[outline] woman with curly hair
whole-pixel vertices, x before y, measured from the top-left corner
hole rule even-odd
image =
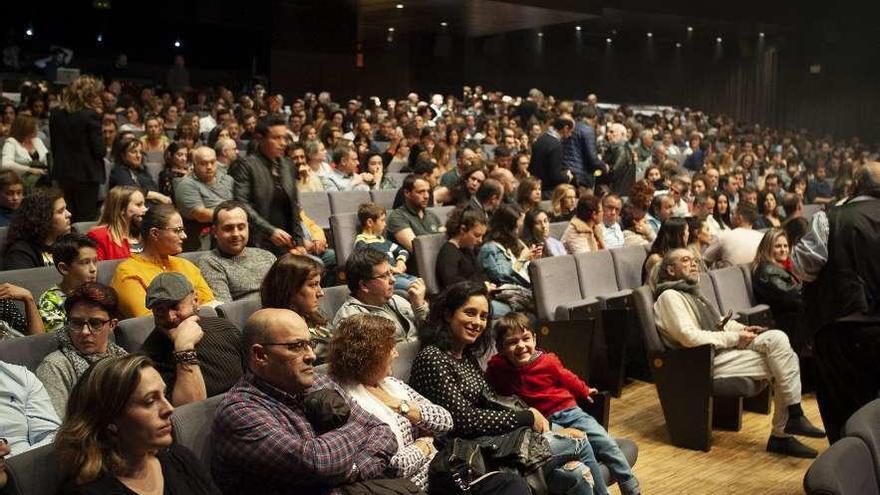
[[[481,164],[477,164],[469,167],[462,172],[456,184],[452,189],[451,194],[451,205],[460,205],[467,204],[480,187],[486,178],[486,174],[485,170]]]
[[[55,437],[55,449],[67,477],[61,493],[80,494],[128,493],[140,494],[153,493],[202,495],[219,493],[201,462],[189,449],[172,442],[172,415],[174,408],[165,396],[165,384],[152,361],[143,355],[136,354],[117,358],[107,358],[88,368],[72,390],[65,419]]]
[[[324,294],[320,284],[325,268],[319,261],[307,256],[292,254],[286,254],[276,260],[264,277],[260,290],[262,308],[279,308],[292,310],[304,318],[308,326],[311,337],[315,344],[313,348],[319,364],[325,360],[327,355],[327,347],[332,333],[327,326],[328,321],[321,311],[319,303]]]
[[[67,204],[60,190],[54,189],[38,189],[32,195],[25,197],[13,216],[8,228],[8,235],[2,258],[4,270],[31,268],[53,265],[51,249],[56,239],[66,233],[70,232],[71,214],[67,209]]]
[[[390,458],[390,466],[396,476],[408,478],[421,488],[426,488],[428,481],[428,468],[437,450],[434,445],[433,437],[444,435],[453,428],[452,415],[445,409],[430,402],[401,380],[392,376],[392,364],[399,354],[395,347],[395,327],[387,318],[369,314],[356,314],[342,320],[336,328],[331,341],[328,361],[331,375],[362,408],[386,424],[392,431],[397,439],[398,451]]]

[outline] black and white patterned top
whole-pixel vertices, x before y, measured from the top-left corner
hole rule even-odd
[[[14,330],[23,334],[28,334],[27,321],[16,306],[13,300],[3,299],[0,302],[0,321],[5,323]],[[0,340],[14,337],[14,335],[6,333],[2,325],[0,325]]]
[[[443,407],[451,413],[454,423],[453,436],[472,437],[503,434],[521,426],[532,426],[534,419],[532,413],[527,410],[518,412],[498,411],[481,407],[482,391],[490,388],[475,358],[467,354],[460,360],[454,358],[451,354],[431,345],[422,347],[412,367],[410,379],[412,387],[434,403]]]

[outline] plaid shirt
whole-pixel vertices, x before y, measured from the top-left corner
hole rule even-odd
[[[304,416],[302,406],[304,394],[290,395],[248,372],[225,396],[214,417],[212,433],[212,473],[217,484],[225,494],[240,494],[335,493],[333,487],[349,482],[385,476],[391,456],[397,452],[396,440],[389,427],[362,409],[326,376],[316,375],[315,383],[308,392],[330,387],[339,390],[351,407],[351,416],[344,426],[318,436]]]

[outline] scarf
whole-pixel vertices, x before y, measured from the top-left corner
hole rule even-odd
[[[114,343],[109,342],[107,351],[103,353],[83,354],[74,346],[69,335],[69,328],[64,328],[54,333],[58,341],[59,349],[70,362],[74,369],[77,377],[81,376],[91,365],[107,357],[117,357],[127,355],[126,351]]]
[[[394,434],[397,440],[398,450],[401,450],[409,444],[404,441],[404,434],[399,425],[397,418],[398,414],[368,391],[363,384],[358,383],[356,384],[346,384],[345,389],[354,400],[365,410],[386,424]],[[379,383],[379,387],[393,397],[403,400],[411,400],[406,389],[393,379],[386,377]]]
[[[683,280],[668,281],[659,283],[655,289],[655,301],[665,290],[674,290],[680,292],[684,297],[691,309],[697,316],[700,328],[704,330],[713,331],[719,331],[718,324],[721,320],[719,313],[705,297],[700,293],[699,284]]]

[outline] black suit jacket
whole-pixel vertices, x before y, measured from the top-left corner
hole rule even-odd
[[[268,239],[276,227],[268,221],[270,211],[274,185],[271,170],[271,162],[259,151],[233,163],[229,171],[235,182],[233,189],[233,194],[235,199],[245,204],[253,234],[253,239],[256,246],[265,246],[269,244]],[[300,221],[300,210],[294,173],[293,165],[289,158],[283,156],[280,168],[282,186],[288,197],[294,217],[291,222],[293,227],[289,233],[293,238],[294,243],[299,246],[303,245],[303,233]]]
[[[529,172],[542,181],[542,191],[552,191],[557,185],[570,182],[566,172],[566,168],[563,162],[563,149],[561,140],[547,133],[544,133],[535,141],[532,147],[532,155],[529,167]]]
[[[103,160],[105,153],[102,135],[101,116],[93,110],[85,108],[73,113],[59,107],[51,112],[49,122],[51,139],[50,143],[53,162],[52,177],[59,182],[104,183],[107,178]]]

